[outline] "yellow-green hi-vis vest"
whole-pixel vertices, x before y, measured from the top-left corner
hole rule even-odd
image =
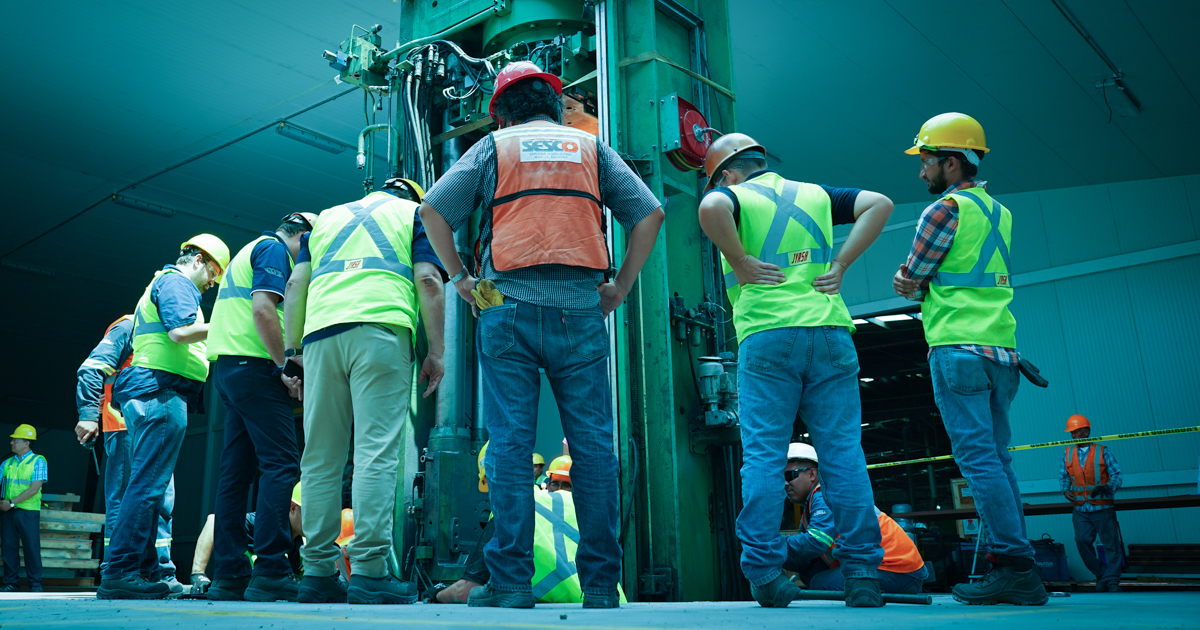
[[[1014,295],[1011,279],[1012,265],[1010,255],[1012,218],[1009,210],[994,200],[981,188],[972,188],[945,195],[958,203],[958,223],[953,243],[932,281],[921,308],[927,342],[930,347],[949,345],[980,345],[1016,348],[1016,322],[1008,307]]]
[[[263,358],[271,358],[255,327],[252,304],[253,267],[251,261],[254,249],[260,242],[274,240],[273,236],[263,235],[242,248],[232,260],[221,284],[213,310],[207,342],[207,359],[214,362],[218,356],[245,356]],[[281,299],[276,305],[282,330],[283,325],[283,303]],[[289,270],[295,265],[289,254]]]
[[[308,240],[313,267],[306,307],[305,335],[337,324],[367,322],[386,326],[407,328],[414,336],[417,319],[417,303],[413,279],[411,251],[414,218],[418,205],[384,192],[374,192],[359,201],[324,210]]]
[[[10,501],[26,491],[32,483],[32,479],[36,462],[40,460],[45,461],[43,456],[35,455],[18,464],[15,454],[5,462],[3,473],[3,483],[4,487],[3,498]],[[42,493],[40,489],[30,497],[14,506],[21,509],[40,511]]]
[[[131,366],[135,366],[161,370],[202,382],[207,379],[209,365],[206,355],[206,343],[202,341],[186,344],[172,341],[161,321],[157,306],[150,300],[154,283],[168,273],[180,273],[175,267],[158,271],[139,300],[134,316],[133,355]],[[203,312],[198,308],[197,323],[205,323]]]
[[[532,593],[536,601],[544,603],[579,603],[583,601],[583,594],[575,560],[579,539],[578,525],[571,491],[548,492],[534,487],[535,506],[534,557],[535,572],[532,581]],[[623,604],[627,601],[619,584],[617,584],[619,599]]]
[[[820,186],[787,180],[771,171],[730,188],[740,205],[739,238],[747,253],[764,262],[778,265],[785,275],[785,281],[778,285],[739,285],[731,266],[722,256],[723,269],[728,297],[734,308],[734,322],[739,341],[756,332],[787,327],[840,326],[855,332],[852,320],[840,294],[830,295],[817,291],[812,284],[814,279],[828,272],[833,258],[832,211],[830,197]]]

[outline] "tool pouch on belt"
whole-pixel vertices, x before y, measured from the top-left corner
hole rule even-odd
[[[1043,388],[1048,387],[1049,382],[1045,378],[1041,376],[1038,368],[1026,359],[1023,358],[1019,360],[1019,368],[1021,372],[1031,384]]]

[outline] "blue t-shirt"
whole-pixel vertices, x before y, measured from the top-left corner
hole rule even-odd
[[[832,225],[855,223],[854,208],[857,197],[863,190],[857,188],[835,187],[819,185],[829,195],[831,202]],[[735,225],[739,224],[740,216],[740,204],[737,197],[729,187],[719,186],[710,191],[705,195],[717,193],[723,194],[730,198],[734,206],[734,217]],[[769,170],[762,170],[751,174],[745,179],[748,181],[769,172],[774,172]]]
[[[180,273],[168,273],[160,276],[151,286],[150,299],[157,308],[161,322],[168,331],[194,323],[201,303],[202,294],[192,281]],[[198,398],[204,384],[167,371],[137,366],[132,366],[120,373],[114,385],[114,398],[122,405],[130,399],[165,389],[174,391],[188,397],[192,406],[198,406]],[[163,269],[172,269],[175,265],[168,265]]]
[[[282,239],[274,232],[264,232],[262,236],[270,236],[273,240],[265,240],[258,243],[251,254],[251,264],[253,272],[251,292],[266,291],[277,294],[281,303],[285,293],[286,283],[290,275],[290,267],[291,253]],[[307,233],[302,238],[307,239]]]
[[[427,262],[436,266],[444,282],[448,282],[448,277],[427,236],[420,218],[419,211],[414,210],[413,239],[411,250],[412,263]],[[323,339],[331,337],[370,322],[336,324],[307,334],[301,342],[305,345]],[[310,233],[302,235],[300,251],[297,257],[297,263],[311,262],[312,258],[308,245]]]

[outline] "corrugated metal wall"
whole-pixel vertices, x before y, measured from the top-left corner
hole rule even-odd
[[[1066,439],[1063,428],[1067,415],[1080,412],[1092,419],[1094,436],[1200,425],[1200,327],[1194,325],[1200,304],[1200,247],[1189,247],[1200,243],[1200,176],[1189,176],[1007,195],[1001,190],[990,191],[1013,212],[1013,252],[1016,293],[1012,308],[1018,322],[1018,343],[1023,355],[1036,363],[1052,384],[1047,390],[1023,384],[1012,408],[1014,445]],[[1200,433],[1110,442],[1126,483],[1118,497],[1133,498],[1196,493]],[[890,278],[907,253],[922,204],[898,206],[886,231],[848,275],[844,296],[855,315],[903,307],[890,288]],[[1200,543],[1200,507],[1187,509],[1120,512],[1125,543]],[[1013,459],[1027,503],[1061,502],[1057,474],[1063,452],[1059,448],[1016,452]],[[1092,579],[1075,553],[1069,515],[1028,518],[1029,535],[1035,539],[1045,532],[1066,544],[1074,578]],[[1141,251],[1144,261],[1105,260]]]

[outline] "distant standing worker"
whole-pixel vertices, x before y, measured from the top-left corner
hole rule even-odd
[[[105,456],[103,473],[105,501],[104,560],[101,564],[101,573],[106,568],[110,554],[111,538],[124,494],[129,482],[131,441],[119,406],[113,396],[113,385],[122,371],[130,366],[132,359],[133,315],[125,315],[110,325],[101,341],[92,351],[77,371],[77,402],[78,420],[75,430],[80,444],[87,445],[102,435]],[[158,577],[175,593],[182,593],[183,587],[176,578],[176,568],[171,558],[173,493],[173,479],[158,512],[156,537],[151,541],[159,564]]]
[[[138,302],[134,315],[132,366],[122,371],[113,388],[130,432],[130,476],[111,537],[109,560],[96,596],[100,599],[159,599],[171,594],[170,585],[145,578],[158,571],[158,560],[152,545],[159,513],[173,485],[173,472],[186,432],[188,411],[199,408],[203,385],[209,373],[204,341],[209,331],[200,307],[202,293],[219,281],[229,262],[229,251],[224,242],[211,234],[202,234],[182,243],[176,263],[158,271]]]
[[[222,282],[213,311],[207,343],[207,358],[214,363],[214,381],[225,408],[224,440],[215,505],[214,558],[214,580],[208,592],[209,599],[229,601],[256,601],[297,600],[298,580],[286,555],[293,547],[287,507],[299,473],[299,452],[295,431],[293,382],[283,373],[289,359],[285,355],[283,329],[283,296],[304,236],[312,231],[317,215],[299,212],[286,215],[274,232],[266,232],[242,248],[232,260]],[[257,483],[254,541],[247,540],[245,509],[251,483]],[[250,543],[256,556],[253,566],[245,551]]]
[[[540,487],[543,487],[546,481],[546,475],[544,472],[546,465],[543,456],[535,452],[532,456],[534,484]]]
[[[31,592],[42,592],[43,588],[40,537],[41,488],[48,479],[48,467],[44,456],[33,454],[31,445],[37,438],[36,430],[29,423],[18,426],[12,435],[10,445],[14,456],[7,458],[2,465],[2,477],[3,493],[0,502],[0,535],[3,539],[2,556],[4,565],[3,580],[0,592],[13,592],[18,590],[19,568],[21,561],[18,548],[23,546],[23,557],[27,581]]]
[[[1087,568],[1096,576],[1096,591],[1120,592],[1121,567],[1124,561],[1124,547],[1114,504],[1115,493],[1122,485],[1121,471],[1109,448],[1094,442],[1067,446],[1059,472],[1061,489],[1068,501],[1074,504],[1072,519],[1078,551]],[[1069,417],[1065,430],[1076,440],[1090,437],[1091,424],[1085,416],[1076,414]],[[1093,544],[1098,536],[1106,554],[1105,563],[1101,564]]]
[[[881,194],[854,188],[835,188],[788,180],[768,168],[765,148],[745,134],[730,133],[715,141],[704,158],[708,184],[698,212],[702,228],[722,253],[726,287],[739,343],[739,408],[744,455],[741,472],[744,506],[737,520],[737,533],[743,545],[741,564],[755,600],[765,607],[785,607],[799,595],[799,589],[781,572],[788,548],[779,531],[779,507],[785,502],[781,480],[797,411],[802,415],[818,449],[825,454],[822,477],[830,483],[826,493],[842,538],[835,552],[844,574],[847,607],[882,607],[877,568],[884,556],[861,439],[861,411],[857,355],[851,336],[855,327],[839,292],[845,272],[879,235],[893,208],[891,200]],[[833,225],[851,223],[855,224],[835,257]]]
[[[1016,322],[1008,307],[1013,297],[1011,253],[1012,214],[985,191],[986,182],[977,179],[978,167],[987,148],[983,129],[975,119],[960,113],[946,113],[926,121],[907,154],[920,156],[919,176],[939,199],[921,214],[911,252],[892,280],[895,291],[901,296],[920,302],[927,344],[935,399],[951,441],[955,459],[973,491],[976,507],[988,531],[995,566],[984,579],[955,586],[951,593],[957,601],[970,604],[1042,605],[1049,599],[1034,565],[1034,553],[1027,538],[1017,477],[1011,465],[1009,408],[1019,386],[1019,356],[1016,350]]]
[[[582,464],[575,469],[575,502],[581,525],[578,562],[585,607],[617,608],[621,558],[618,531],[617,459],[613,451],[613,426],[608,369],[609,340],[605,319],[626,297],[652,249],[664,217],[660,203],[617,153],[591,134],[562,125],[561,80],[525,60],[507,64],[497,76],[489,110],[502,128],[477,142],[433,187],[420,210],[432,243],[462,298],[472,304],[476,279],[460,262],[452,232],[464,228],[474,208],[484,205],[480,242],[482,279],[493,281],[504,302],[481,311],[477,327],[494,476],[489,476],[497,533],[484,552],[492,576],[488,584],[471,591],[469,605],[532,608],[534,505],[528,468],[535,441],[541,367],[550,383],[560,410],[563,429]],[[606,244],[604,206],[630,234],[625,258],[615,278],[606,280],[612,264]]]
[[[388,571],[387,558],[392,546],[393,520],[401,443],[412,387],[413,350],[419,312],[430,347],[417,380],[429,380],[424,396],[432,395],[443,377],[444,298],[442,273],[417,216],[421,189],[412,181],[392,176],[376,191],[359,200],[325,210],[302,248],[285,293],[286,356],[304,355],[305,375],[303,384],[305,449],[301,461],[304,532],[308,538],[303,553],[306,570],[298,591],[298,601],[374,604],[414,604],[418,593],[413,583],[397,581]],[[348,589],[336,576],[343,474],[351,441],[354,447],[353,487],[354,538],[349,545],[351,573]]]

